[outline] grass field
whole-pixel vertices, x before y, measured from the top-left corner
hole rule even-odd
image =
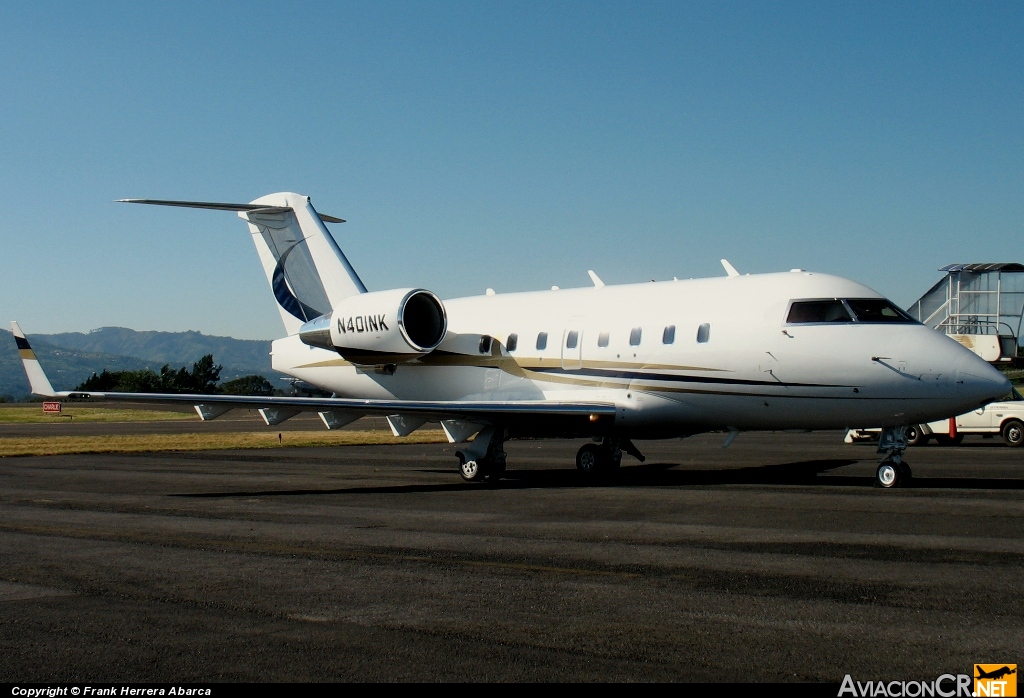
[[[199,419],[194,412],[186,412],[104,408],[100,407],[80,406],[73,404],[64,404],[61,416],[43,414],[41,403],[14,406],[6,405],[0,406],[0,423],[45,423],[57,421],[90,422],[136,422]]]
[[[405,438],[394,437],[390,432],[349,430],[335,431],[304,431],[282,432],[280,442],[278,433],[251,432],[167,434],[88,436],[22,437],[0,438],[0,457],[73,454],[78,453],[99,453],[214,450],[221,449],[258,449],[287,447],[361,445],[435,443],[447,443],[444,433],[439,429],[422,429]]]

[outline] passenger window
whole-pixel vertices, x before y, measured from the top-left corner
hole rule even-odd
[[[799,323],[832,323],[837,322],[848,323],[854,321],[845,306],[840,300],[833,299],[829,300],[797,301],[792,303],[788,317],[787,322],[792,324]]]
[[[609,332],[600,332],[598,339],[598,347],[607,347],[609,343]]]
[[[675,333],[675,329],[676,329],[674,325],[669,325],[664,328],[663,333],[663,344],[669,345],[674,343]]]
[[[479,353],[489,353],[491,349],[492,338],[487,335],[483,335],[480,340],[479,347]]]
[[[640,345],[641,341],[642,328],[638,327],[632,329],[630,334],[629,343],[632,346],[636,346]]]
[[[511,333],[508,337],[506,344],[507,351],[512,352],[516,350],[518,341],[518,335],[515,333]]]
[[[698,329],[696,338],[698,343],[706,343],[709,341],[710,333],[710,327],[711,327],[709,323],[705,323],[700,325]]]
[[[540,332],[537,337],[536,346],[536,350],[545,350],[547,345],[548,333],[546,332]]]
[[[578,341],[578,331],[573,330],[569,332],[566,337],[566,348],[571,349],[576,348]]]

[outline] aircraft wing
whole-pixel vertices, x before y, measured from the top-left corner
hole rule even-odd
[[[339,398],[275,397],[223,395],[101,392],[95,391],[54,391],[19,325],[12,321],[12,328],[33,395],[87,401],[121,401],[142,404],[191,404],[204,421],[214,419],[232,409],[257,409],[268,425],[275,425],[302,412],[317,412],[328,429],[337,428],[366,415],[386,416],[395,435],[404,436],[428,421],[440,421],[451,441],[463,441],[485,425],[502,424],[514,432],[521,428],[535,435],[569,435],[593,433],[597,422],[605,422],[610,426],[616,414],[615,404],[598,402],[514,401],[423,401]]]

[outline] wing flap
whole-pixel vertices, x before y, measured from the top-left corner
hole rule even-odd
[[[606,418],[616,416],[616,407],[613,403],[591,402],[515,401],[427,401],[335,398],[279,397],[189,394],[133,393],[78,391],[53,392],[54,397],[88,401],[121,401],[147,404],[179,404],[200,405],[208,412],[233,409],[277,409],[281,411],[324,412],[369,414],[386,416],[399,414],[426,418],[428,422],[444,419],[460,419],[474,421],[473,417],[486,418],[484,424],[518,415],[560,417]]]

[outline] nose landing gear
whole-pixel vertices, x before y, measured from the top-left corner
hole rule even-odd
[[[907,426],[887,427],[882,430],[877,453],[882,455],[882,459],[876,471],[876,486],[884,488],[904,487],[908,486],[912,477],[912,472],[908,464],[903,461],[903,455],[908,445]]]

